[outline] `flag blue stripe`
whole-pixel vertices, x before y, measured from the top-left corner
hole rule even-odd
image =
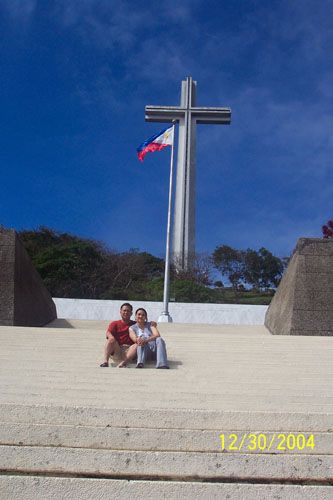
[[[160,132],[154,135],[145,141],[144,141],[137,149],[138,154],[140,152],[147,147],[147,145],[154,141],[156,139],[160,136],[167,130],[171,127],[168,127],[166,128]]]

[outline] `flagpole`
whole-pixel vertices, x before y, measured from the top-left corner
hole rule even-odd
[[[173,176],[174,156],[175,128],[176,120],[173,120],[173,137],[171,154],[170,167],[169,192],[168,214],[167,227],[166,249],[165,270],[164,285],[163,306],[163,310],[158,318],[158,322],[173,322],[172,318],[169,313],[168,309],[169,295],[170,267],[170,248],[171,226],[172,197],[173,185]]]

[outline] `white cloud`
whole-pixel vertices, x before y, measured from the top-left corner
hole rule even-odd
[[[90,44],[102,49],[111,49],[118,47],[125,49],[129,47],[135,43],[136,35],[137,30],[142,26],[145,18],[145,13],[143,9],[134,9],[127,2],[91,0],[81,0],[78,2],[73,1],[71,2],[64,1],[58,3],[56,9],[58,18],[64,27],[72,29],[80,38],[84,44]]]
[[[90,80],[88,85],[81,82],[78,85],[76,94],[80,97],[83,104],[88,107],[91,106],[102,106],[107,109],[112,111],[114,113],[121,107],[123,108],[125,104],[119,97],[117,93],[117,88],[111,71],[109,67],[103,65],[98,71],[94,79]]]
[[[66,28],[75,28],[83,41],[95,45],[100,48],[110,49],[117,47],[126,50],[132,49],[135,51],[150,31],[158,26],[164,27],[169,23],[180,25],[188,21],[190,14],[190,2],[183,2],[182,5],[175,1],[161,6],[156,10],[155,3],[144,2],[138,9],[131,1],[105,0],[82,0],[69,2],[62,0],[56,7],[58,17]]]
[[[36,6],[37,0],[2,0],[3,5],[10,16],[13,20],[25,23],[29,21],[35,10]]]
[[[157,46],[156,42],[153,38],[147,40],[142,43],[139,50],[132,58],[128,66],[139,78],[148,80],[150,82],[164,85],[171,81],[180,80],[178,75],[187,76],[184,72],[184,56],[176,43],[171,39],[165,41],[163,45]]]

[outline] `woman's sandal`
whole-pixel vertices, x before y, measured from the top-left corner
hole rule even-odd
[[[109,367],[109,364],[107,362],[103,362],[105,363],[100,364],[100,367]]]

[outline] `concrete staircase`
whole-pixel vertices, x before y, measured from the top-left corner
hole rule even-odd
[[[333,499],[333,338],[271,336],[264,327],[161,324],[160,329],[167,343],[171,370],[157,370],[148,365],[144,370],[100,368],[107,322],[57,320],[46,328],[0,327],[0,375],[1,379],[0,430],[0,498],[11,500],[67,499],[96,500],[107,498],[132,499],[273,499],[320,500]]]

